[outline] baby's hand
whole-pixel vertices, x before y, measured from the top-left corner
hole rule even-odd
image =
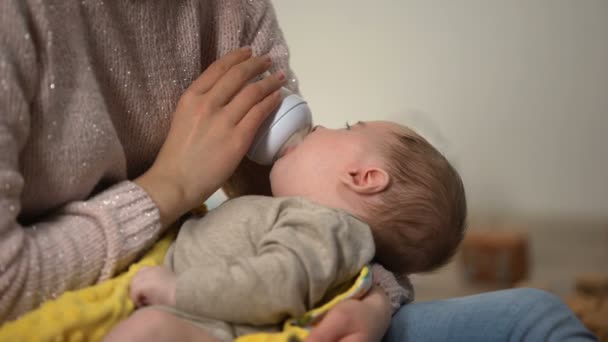
[[[155,266],[151,267],[147,266],[141,269],[134,277],[130,285],[130,297],[136,306],[153,305],[160,305],[175,306],[176,276],[171,270],[164,266]]]

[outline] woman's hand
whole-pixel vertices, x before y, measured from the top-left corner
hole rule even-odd
[[[247,85],[253,78],[268,70],[271,65],[270,56],[252,57],[250,48],[243,48],[230,53],[215,62],[205,70],[201,76],[193,82],[180,99],[174,114],[168,135],[152,167],[135,181],[147,191],[160,210],[162,223],[166,226],[188,210],[200,204],[221,186],[234,171],[248,149],[259,126],[269,113],[278,106],[280,99],[279,89],[285,82],[285,74],[277,73],[256,82]]]
[[[375,285],[370,292],[361,300],[350,299],[340,303],[330,310],[316,327],[312,329],[311,333],[306,340],[306,342],[361,342],[380,341],[386,332],[390,324],[391,317],[390,308],[390,303],[385,293]]]

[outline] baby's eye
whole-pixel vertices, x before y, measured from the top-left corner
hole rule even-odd
[[[346,129],[349,130],[351,129],[351,127],[349,123],[347,121],[345,124]]]

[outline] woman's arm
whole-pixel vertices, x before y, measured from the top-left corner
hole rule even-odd
[[[284,83],[285,77],[277,74],[248,86],[239,95],[233,96],[248,80],[267,70],[272,61],[263,57],[252,59],[246,49],[229,55],[238,70],[216,66],[204,77],[199,77],[187,91],[188,95],[182,98],[173,119],[170,133],[152,169],[135,182],[124,181],[86,200],[68,203],[42,218],[33,219],[30,227],[24,227],[18,219],[24,183],[20,162],[25,147],[39,137],[31,135],[30,127],[40,123],[30,113],[30,106],[40,91],[40,63],[37,47],[38,41],[29,21],[30,14],[24,1],[9,0],[0,2],[0,154],[0,322],[11,319],[68,290],[80,288],[110,277],[133,260],[139,252],[154,242],[165,227],[186,211],[200,203],[226,180],[247,150],[256,128],[279,100],[277,89]],[[62,113],[47,113],[54,116]]]
[[[147,194],[138,186],[130,182],[123,182],[85,201],[69,203],[27,226],[22,225],[18,217],[21,211],[21,199],[24,186],[24,178],[21,172],[22,152],[32,138],[30,129],[38,124],[30,114],[30,107],[40,88],[40,58],[35,32],[31,24],[26,2],[17,0],[0,1],[0,256],[0,322],[15,318],[19,315],[36,307],[46,299],[52,298],[70,289],[80,288],[110,277],[115,271],[133,260],[138,252],[153,242],[161,231],[156,207]],[[43,193],[49,189],[40,188]]]

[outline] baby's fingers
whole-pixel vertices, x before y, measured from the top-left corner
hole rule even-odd
[[[139,306],[141,301],[144,299],[143,292],[143,284],[145,284],[145,280],[146,274],[150,267],[144,266],[138,271],[132,279],[129,285],[129,297],[133,302],[137,306]]]

